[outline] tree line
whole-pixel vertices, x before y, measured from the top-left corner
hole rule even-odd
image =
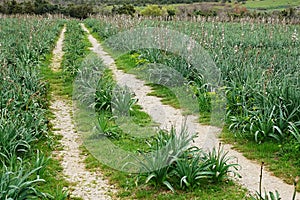
[[[35,14],[40,15],[48,13],[49,14],[62,14],[77,18],[87,18],[89,14],[93,14],[93,8],[91,5],[87,4],[70,4],[66,5],[58,4],[53,4],[45,0],[40,0],[28,1],[18,2],[15,0],[4,0],[4,1],[0,7],[0,13],[5,14]]]
[[[150,16],[167,16],[171,17],[176,15],[181,16],[195,16],[214,17],[224,13],[228,16],[236,18],[248,16],[254,18],[266,16],[276,16],[288,18],[299,18],[299,12],[294,8],[289,8],[281,11],[265,12],[248,11],[246,8],[237,3],[233,7],[220,9],[217,9],[209,7],[210,4],[198,5],[184,5],[175,7],[171,5],[166,5],[150,4],[146,6],[138,12],[135,5],[137,3],[143,3],[147,4],[151,2],[156,2],[156,0],[131,0],[129,4],[123,3],[130,0],[118,0],[109,1],[114,3],[111,10],[101,9],[102,5],[97,5],[93,3],[94,0],[71,0],[77,3],[71,3],[68,1],[61,3],[61,0],[25,0],[19,2],[15,0],[5,0],[0,6],[0,13],[5,14],[35,14],[40,15],[49,13],[50,14],[61,14],[72,17],[82,19],[86,18],[91,14],[97,14],[99,13],[107,15],[129,15],[133,17],[137,15]],[[166,3],[188,3],[199,2],[199,0],[163,0],[159,2],[159,4]],[[222,3],[231,2],[231,0],[221,0]],[[218,2],[218,0],[200,0],[203,1],[213,1]],[[108,0],[101,0],[101,3],[104,3]],[[246,0],[234,0],[241,2]]]

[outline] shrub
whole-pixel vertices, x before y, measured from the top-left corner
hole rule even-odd
[[[89,16],[88,15],[93,13],[93,9],[91,5],[85,4],[81,4],[83,5],[69,5],[67,9],[70,16],[76,18],[85,19]]]
[[[133,5],[129,4],[123,4],[123,5],[119,7],[113,6],[112,13],[115,14],[124,15],[122,14],[126,15],[129,15],[133,17],[136,11]]]
[[[167,10],[166,9],[161,7],[157,5],[148,5],[147,7],[143,9],[140,13],[142,14],[140,15],[147,16],[155,16],[153,17],[161,16],[165,16],[167,14]]]
[[[120,130],[119,131],[118,127],[113,124],[113,117],[109,117],[108,114],[109,113],[100,113],[98,117],[98,123],[96,127],[97,127],[97,136],[99,136],[103,135],[107,137],[116,138],[118,138]]]
[[[127,86],[123,87],[117,86],[116,88],[115,86],[112,96],[112,102],[111,100],[113,114],[119,117],[120,116],[129,116],[131,110],[132,112],[133,108],[133,107],[137,101],[137,99],[134,99],[133,96],[132,92],[130,92],[130,90]]]
[[[210,171],[209,175],[210,179],[214,182],[219,182],[223,180],[228,178],[229,173],[231,173],[235,176],[241,176],[237,173],[238,169],[238,164],[234,162],[230,162],[235,158],[233,157],[228,156],[228,152],[224,152],[223,148],[219,144],[219,148],[213,148],[211,152],[205,153],[204,151],[203,156],[203,160],[207,166],[208,167],[207,171]]]
[[[15,166],[9,166],[3,165],[0,175],[0,199],[12,199],[17,200],[28,199],[32,199],[37,197],[41,197],[45,198],[48,196],[36,189],[37,184],[45,181],[39,178],[40,177],[36,175],[41,168],[42,170],[42,166],[38,166],[31,170],[26,169],[21,159],[19,158],[15,160]],[[32,177],[36,176],[36,178]]]
[[[143,159],[139,160],[141,171],[140,176],[146,176],[146,184],[151,180],[155,180],[155,185],[158,186],[164,185],[174,192],[175,191],[170,181],[168,180],[171,174],[171,165],[175,163],[178,159],[188,148],[189,144],[196,135],[190,135],[184,127],[181,130],[177,135],[174,127],[169,131],[171,132],[160,131],[157,137],[155,137],[154,144],[151,145],[152,152],[148,154],[142,152]]]
[[[208,170],[208,166],[207,163],[203,162],[201,155],[201,150],[196,148],[196,151],[193,147],[185,152],[184,153],[175,163],[173,172],[175,176],[179,179],[179,185],[181,189],[187,189],[191,190],[198,186],[199,186],[200,182],[201,179],[205,179],[214,174]]]

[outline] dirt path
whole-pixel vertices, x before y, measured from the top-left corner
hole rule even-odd
[[[176,125],[176,127],[180,127],[183,120],[183,116],[179,110],[167,105],[162,104],[159,98],[147,95],[151,90],[149,86],[145,86],[144,82],[138,79],[133,75],[124,73],[124,72],[117,69],[113,59],[108,53],[106,53],[96,39],[90,34],[88,38],[94,47],[90,48],[101,57],[106,65],[111,68],[119,85],[127,85],[136,95],[139,100],[138,102],[146,112],[150,114],[154,121],[160,123],[162,128],[168,128],[172,125]],[[224,150],[229,151],[229,155],[236,157],[241,167],[239,171],[242,177],[238,181],[251,192],[258,190],[259,186],[259,182],[260,164],[254,162],[247,159],[240,153],[232,149],[232,145],[224,144]],[[217,145],[219,142],[217,136],[220,130],[217,128],[209,126],[203,126],[196,122],[198,117],[193,116],[189,116],[187,122],[188,131],[200,133],[196,139],[194,144],[199,147],[206,148],[211,148],[212,145]],[[268,191],[273,191],[278,190],[281,196],[282,200],[287,200],[292,199],[293,190],[293,186],[285,183],[280,179],[271,175],[272,174],[264,169],[263,174],[263,187]],[[83,30],[89,33],[89,32],[82,23]],[[296,199],[300,200],[300,195],[298,192]]]
[[[73,123],[71,115],[73,108],[71,102],[58,96],[54,96],[52,95],[52,99],[50,107],[55,116],[55,119],[51,121],[54,125],[55,134],[62,135],[61,143],[64,149],[58,153],[62,160],[63,173],[65,174],[67,180],[73,184],[69,189],[71,194],[71,198],[79,197],[85,200],[104,200],[111,199],[107,193],[114,191],[113,187],[108,184],[108,181],[104,180],[102,174],[99,172],[91,172],[86,169],[84,161],[86,157],[81,154],[80,146],[82,143],[76,130]],[[63,54],[62,50],[64,33],[66,29],[64,26],[61,34],[56,46],[53,52],[52,69],[54,71],[60,70],[60,63],[62,59]]]
[[[50,65],[50,68],[54,71],[59,71],[60,69],[63,56],[64,55],[63,48],[64,35],[66,31],[66,26],[64,26],[62,30],[58,40],[54,49],[53,50],[53,54],[52,61]]]

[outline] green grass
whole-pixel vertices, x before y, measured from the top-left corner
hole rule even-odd
[[[146,84],[151,87],[153,91],[147,94],[150,96],[155,96],[161,98],[161,102],[166,105],[169,105],[177,109],[180,109],[181,107],[179,102],[175,94],[168,88],[162,85],[154,84],[150,84]]]
[[[51,60],[52,54],[50,54],[46,56],[46,60],[42,65],[40,70],[42,75],[43,76],[45,81],[49,84],[50,88],[49,93],[49,98],[51,98],[50,95],[51,92],[54,96],[59,96],[61,97],[68,98],[72,96],[72,90],[73,84],[72,86],[71,82],[65,82],[63,78],[63,72],[61,71],[53,72],[49,67]]]
[[[295,163],[298,159],[297,157],[292,159],[287,155],[283,156],[283,145],[289,145],[287,144],[280,144],[273,141],[268,141],[258,144],[254,140],[249,140],[245,137],[238,133],[234,133],[230,131],[226,128],[224,128],[221,136],[222,140],[226,143],[232,144],[234,148],[243,154],[248,159],[257,161],[259,163],[264,162],[268,170],[273,172],[275,176],[282,178],[286,183],[293,184],[295,177],[300,175],[300,170]],[[300,187],[298,184],[297,191],[300,191]]]
[[[137,63],[135,59],[129,54],[125,54],[120,56],[116,59],[116,61],[115,62],[118,68],[118,69],[122,70],[126,73],[131,72],[137,65]]]
[[[300,0],[248,0],[244,5],[246,8],[251,9],[266,9],[270,10],[279,9],[283,9],[298,6],[300,5]]]
[[[143,127],[146,126],[155,126],[155,125],[151,118],[149,114],[143,111],[142,112],[142,108],[141,106],[136,104],[136,105],[133,106],[133,109],[131,113],[132,118],[133,122],[134,122],[139,125]]]

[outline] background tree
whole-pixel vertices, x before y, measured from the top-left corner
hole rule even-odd
[[[133,5],[129,4],[124,4],[120,7],[113,6],[112,13],[115,14],[122,14],[120,15],[124,14],[127,15],[134,16],[134,15],[136,11]]]
[[[27,2],[24,2],[22,7],[23,13],[32,14],[36,13],[35,12],[35,9],[33,4],[29,1],[25,1]]]
[[[78,5],[70,4],[68,8],[69,15],[72,17],[77,18],[84,19],[88,17],[88,16],[90,16],[88,15],[93,13],[93,9],[92,6],[86,4],[80,5]]]

